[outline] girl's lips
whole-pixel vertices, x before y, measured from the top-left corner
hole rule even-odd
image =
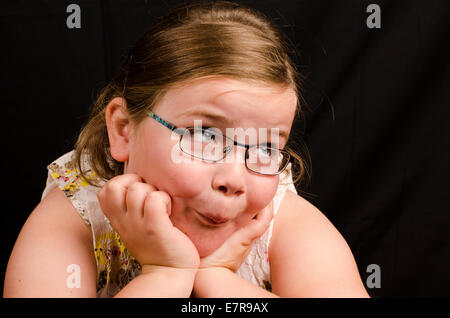
[[[216,226],[221,226],[228,222],[229,220],[228,218],[224,218],[208,214],[204,214],[197,212],[197,214],[202,222],[202,223],[206,223],[207,225]]]

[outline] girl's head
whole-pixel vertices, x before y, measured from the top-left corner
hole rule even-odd
[[[170,130],[148,116],[148,110],[180,128],[194,127],[194,120],[202,120],[202,127],[217,127],[225,134],[226,128],[244,129],[277,128],[289,136],[294,117],[300,113],[298,88],[300,77],[288,55],[288,48],[278,30],[259,13],[231,2],[219,1],[193,3],[177,8],[150,28],[135,45],[126,64],[105,88],[97,99],[90,119],[80,135],[76,147],[80,172],[84,173],[81,163],[81,155],[87,151],[91,168],[100,178],[109,179],[124,172],[138,174],[148,183],[169,194],[172,199],[172,222],[189,236],[202,256],[210,254],[233,232],[244,225],[272,200],[278,185],[280,176],[268,176],[250,172],[241,160],[214,163],[195,160],[180,163],[174,162],[173,155],[188,156],[183,153],[174,151],[179,141],[173,138]],[[280,134],[278,148],[287,150],[299,168],[296,181],[301,179],[305,172],[303,161],[287,144],[288,140]],[[245,148],[236,146],[228,156],[244,156]],[[224,223],[214,226],[208,225],[202,215]],[[264,137],[258,136],[258,143],[265,142]]]

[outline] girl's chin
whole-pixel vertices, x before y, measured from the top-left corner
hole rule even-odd
[[[200,257],[202,258],[210,255],[216,251],[222,244],[224,242],[204,242],[206,241],[198,242],[194,242],[196,241],[193,242],[195,246],[196,247]]]
[[[242,219],[240,222],[231,222],[228,224],[216,228],[206,227],[197,220],[195,219],[190,222],[182,222],[178,223],[173,221],[174,225],[187,235],[193,243],[197,250],[201,258],[211,255],[215,251],[235,232],[240,228],[245,225]],[[249,221],[245,220],[247,224],[251,219]],[[189,226],[182,226],[187,224]]]
[[[211,255],[215,251],[237,230],[235,224],[230,224],[221,228],[207,228],[200,224],[197,226],[192,226],[193,223],[189,223],[190,226],[183,227],[184,224],[175,224],[175,226],[188,236],[196,248],[201,258]]]

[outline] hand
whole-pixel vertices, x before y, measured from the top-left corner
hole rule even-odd
[[[210,255],[205,257],[200,260],[200,268],[217,267],[224,267],[236,272],[250,251],[253,242],[263,234],[267,229],[273,217],[273,201],[263,209],[251,220],[249,224],[233,233],[220,247]]]
[[[199,255],[192,241],[183,233],[173,225],[169,218],[171,211],[171,198],[166,192],[158,191],[154,186],[144,183],[140,177],[134,174],[124,174],[109,180],[97,194],[101,208],[105,215],[110,221],[112,226],[120,236],[126,247],[142,266],[153,265],[177,268],[199,268]]]

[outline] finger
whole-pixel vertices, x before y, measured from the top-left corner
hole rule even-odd
[[[125,196],[126,206],[127,213],[139,218],[144,217],[144,206],[145,200],[148,194],[152,192],[158,190],[152,185],[141,182],[135,182],[129,186]]]
[[[268,226],[272,220],[274,216],[273,201],[270,204],[263,209],[255,216],[254,221],[257,221],[254,223],[256,223],[260,224],[263,228]]]
[[[169,218],[171,211],[171,198],[166,192],[162,191],[153,191],[147,195],[144,205],[144,221],[146,225],[151,227],[147,229],[163,228],[172,227],[172,223]]]
[[[259,237],[264,234],[264,233],[270,225],[271,221],[272,221],[274,216],[273,207],[273,201],[271,201],[271,203],[263,209],[257,214],[255,219],[251,221],[249,228],[248,227],[249,235],[253,238],[251,239],[255,239]]]
[[[97,195],[103,211],[107,217],[112,214],[120,212],[126,212],[126,200],[125,202],[126,191],[130,185],[141,180],[140,176],[133,174],[127,174],[123,175],[117,176],[108,181],[98,192]]]
[[[263,235],[269,226],[273,217],[273,202],[272,202],[263,209],[256,215],[254,219],[251,220],[249,224],[236,232],[236,235],[239,237],[238,240],[245,244],[250,244],[256,239]]]

